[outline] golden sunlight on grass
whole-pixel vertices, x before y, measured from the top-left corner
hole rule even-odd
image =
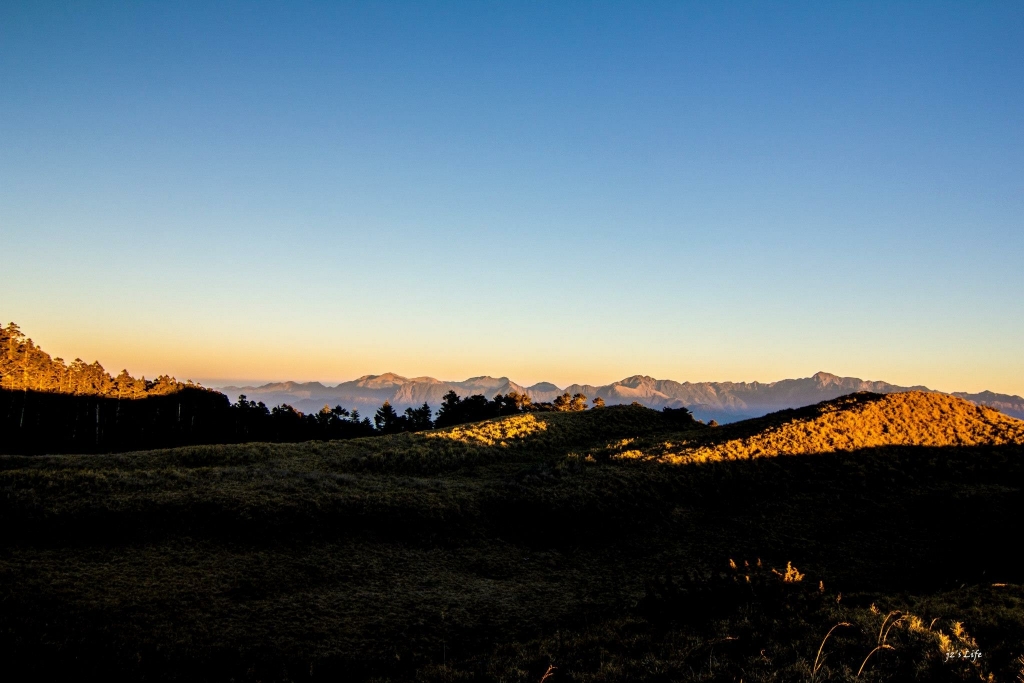
[[[483,422],[456,426],[446,430],[423,434],[427,439],[445,439],[470,444],[484,446],[505,445],[508,441],[520,439],[547,430],[547,423],[538,419],[532,414],[524,414]]]
[[[855,395],[820,404],[817,414],[776,425],[752,435],[720,442],[696,441],[664,444],[642,451],[634,449],[618,453],[613,458],[629,460],[652,460],[674,464],[723,461],[789,455],[825,453],[889,446],[964,446],[1024,444],[1024,421],[1009,417],[993,409],[975,405],[965,400],[937,393],[909,392],[882,396],[866,401]]]

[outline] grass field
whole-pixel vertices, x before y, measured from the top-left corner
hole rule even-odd
[[[1017,558],[1024,534],[1022,423],[944,396],[932,405],[909,393],[901,399],[864,395],[728,426],[708,427],[641,407],[621,406],[576,413],[527,414],[439,431],[336,442],[208,446],[112,455],[0,457],[0,656],[30,680],[99,672],[114,680],[218,680],[541,681],[673,681],[1016,680],[1024,653],[1024,569]]]

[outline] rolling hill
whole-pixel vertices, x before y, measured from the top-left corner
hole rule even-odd
[[[802,409],[783,411],[742,425],[749,434],[740,435],[734,430],[719,432],[733,437],[709,439],[706,433],[675,443],[666,441],[659,445],[657,453],[632,450],[627,457],[649,458],[665,463],[677,464],[830,453],[897,446],[940,447],[963,447],[1024,445],[1024,421],[1007,416],[996,410],[948,395],[914,391],[886,395],[866,393],[853,394]]]
[[[1014,680],[1024,651],[1024,578],[1015,543],[1024,532],[1024,423],[945,394],[860,394],[719,427],[704,426],[680,414],[627,405],[574,413],[529,413],[426,432],[327,442],[201,446],[111,455],[0,457],[0,654],[9,667],[41,680],[101,672],[105,680],[368,681],[531,681],[646,681],[688,680],[803,681]],[[949,661],[948,652],[983,652],[983,658]]]

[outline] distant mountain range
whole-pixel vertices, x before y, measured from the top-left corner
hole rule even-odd
[[[216,387],[234,401],[241,394],[271,406],[286,403],[304,412],[315,412],[324,407],[338,405],[370,415],[386,400],[399,410],[427,403],[436,409],[447,392],[454,391],[463,397],[479,393],[489,398],[514,391],[527,394],[535,402],[548,402],[564,392],[584,394],[591,400],[599,396],[609,405],[637,402],[650,408],[688,407],[698,419],[725,423],[762,415],[779,410],[809,405],[859,391],[867,391],[884,394],[908,391],[932,391],[923,386],[904,387],[879,381],[869,381],[819,372],[811,377],[770,382],[678,382],[637,375],[603,386],[573,384],[564,388],[545,382],[524,387],[505,377],[475,377],[460,382],[439,380],[429,377],[406,378],[392,373],[365,376],[332,387],[316,382],[285,382],[243,387],[234,386]],[[1008,415],[1024,419],[1024,397],[986,392],[973,394],[955,391],[952,395],[997,409]]]

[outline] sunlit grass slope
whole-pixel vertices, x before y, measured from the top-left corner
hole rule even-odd
[[[41,680],[100,672],[108,680],[217,680],[536,681],[554,664],[549,682],[717,680],[784,681],[982,680],[990,673],[1011,681],[1024,648],[1024,571],[1016,557],[1024,523],[1021,423],[948,397],[861,395],[716,428],[644,408],[625,405],[577,413],[533,413],[422,433],[330,442],[209,446],[109,455],[0,458],[0,641],[1,661]],[[986,659],[948,665],[943,651],[949,644],[980,649]],[[882,648],[855,674],[885,628],[897,620]],[[850,623],[830,635],[822,660],[815,655],[825,635],[839,622]]]
[[[995,410],[947,395],[921,392],[887,394],[854,394],[803,409],[783,411],[760,419],[750,420],[710,433],[704,432],[676,442],[670,441],[642,450],[634,448],[619,452],[615,457],[653,459],[667,463],[678,464],[802,454],[816,454],[895,446],[960,447],[1024,444],[1024,422]]]

